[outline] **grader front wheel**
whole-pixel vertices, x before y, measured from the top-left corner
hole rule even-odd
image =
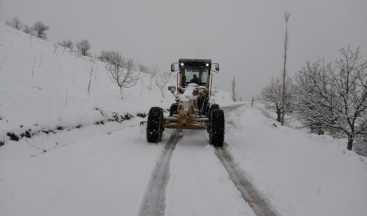
[[[149,112],[148,116],[147,127],[146,133],[147,141],[151,143],[156,143],[161,142],[164,128],[163,109],[159,107],[152,107]]]

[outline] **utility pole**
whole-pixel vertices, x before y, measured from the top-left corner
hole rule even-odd
[[[283,63],[282,83],[282,107],[281,124],[283,127],[284,123],[285,108],[286,98],[286,66],[287,60],[288,42],[288,22],[290,17],[290,13],[286,11],[284,14],[284,18],[286,26],[285,27],[285,33],[284,44]]]
[[[236,93],[236,87],[235,76],[233,76],[232,85],[231,83],[232,91],[232,100],[234,101],[238,100],[235,98],[237,98]]]

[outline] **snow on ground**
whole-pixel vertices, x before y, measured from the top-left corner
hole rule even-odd
[[[307,133],[303,130],[299,130],[281,126],[273,119],[265,116],[271,116],[260,104],[251,109],[249,105],[241,108],[227,116],[227,126],[226,141],[229,149],[244,172],[251,176],[253,182],[271,202],[281,215],[295,215],[299,216],[306,215],[346,215],[363,216],[367,211],[366,203],[367,199],[367,159],[358,155],[354,152],[346,151],[346,141],[334,139],[326,135],[322,136]]]
[[[167,204],[166,215],[178,216],[195,215],[199,216],[228,215],[246,215],[250,216],[255,215],[247,203],[242,199],[241,195],[229,178],[224,168],[215,155],[213,147],[208,144],[208,136],[206,131],[194,131],[190,130],[184,132],[182,138],[178,143],[171,159],[170,176],[169,184],[167,190]]]
[[[73,131],[64,131],[56,135],[45,135],[41,138],[35,139],[25,139],[19,142],[10,141],[0,152],[0,215],[8,216],[23,215],[45,216],[52,215],[136,215],[138,210],[153,168],[160,152],[162,145],[146,144],[144,134],[145,128],[139,127],[137,121],[133,120],[122,124],[110,123],[103,126],[90,126],[79,130],[77,134]],[[40,151],[35,147],[40,147],[40,139],[44,143],[54,147],[46,152]],[[36,149],[27,149],[32,145]]]

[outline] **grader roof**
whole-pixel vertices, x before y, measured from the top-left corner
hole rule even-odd
[[[190,64],[196,64],[200,65],[208,63],[211,64],[211,59],[179,59],[179,63]]]

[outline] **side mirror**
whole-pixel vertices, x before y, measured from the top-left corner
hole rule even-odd
[[[170,90],[173,95],[176,90],[176,87],[174,86],[169,86],[168,88],[169,92]]]
[[[219,64],[217,63],[212,63],[211,68],[211,70],[215,72],[219,72]]]
[[[177,63],[172,63],[171,66],[171,72],[173,72],[177,71],[176,67]]]

